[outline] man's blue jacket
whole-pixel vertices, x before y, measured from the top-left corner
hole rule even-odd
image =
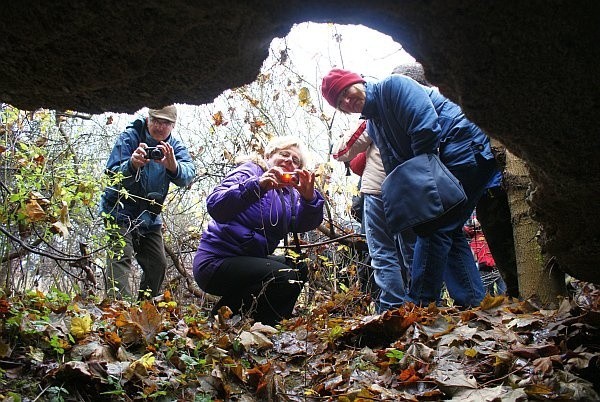
[[[475,155],[479,154],[486,159],[492,159],[493,157],[488,137],[480,128],[466,118],[459,106],[443,96],[435,89],[421,85],[412,79],[402,75],[392,75],[380,81],[365,83],[366,91],[366,98],[362,113],[362,117],[370,120],[369,133],[380,150],[385,171],[388,175],[396,166],[416,155],[427,153],[439,153],[441,161],[451,170],[459,165],[476,166]]]
[[[120,184],[106,188],[101,200],[100,211],[112,215],[119,223],[138,226],[142,230],[155,230],[163,224],[160,215],[148,211],[153,208],[146,199],[151,198],[162,204],[166,198],[171,182],[181,187],[191,184],[196,174],[195,168],[186,146],[172,135],[165,141],[173,147],[178,166],[177,173],[174,175],[168,172],[164,166],[152,160],[137,171],[131,166],[130,157],[142,141],[150,147],[155,147],[160,143],[151,137],[147,129],[146,118],[136,120],[121,133],[114,146],[107,162],[106,171],[110,174],[122,173],[124,177]],[[118,192],[122,188],[126,189],[128,194],[126,197]]]

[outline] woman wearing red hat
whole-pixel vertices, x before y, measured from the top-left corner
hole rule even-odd
[[[406,299],[421,305],[439,301],[443,282],[457,305],[468,306],[478,305],[484,296],[484,288],[468,244],[462,229],[494,172],[495,164],[487,135],[465,117],[460,107],[439,93],[436,89],[421,85],[414,80],[403,75],[394,74],[380,81],[369,82],[357,73],[342,69],[332,69],[322,80],[322,94],[330,105],[345,113],[360,113],[362,118],[370,120],[370,135],[380,151],[385,171],[388,175],[400,164],[422,154],[438,154],[442,162],[460,182],[467,197],[466,202],[435,221],[432,230],[419,230],[415,246],[410,285]],[[393,232],[400,232],[392,227]]]

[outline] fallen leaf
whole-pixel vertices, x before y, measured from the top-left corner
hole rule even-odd
[[[488,310],[499,306],[503,304],[505,300],[505,296],[504,295],[494,296],[489,295],[491,294],[486,294],[480,305],[481,310]]]
[[[91,331],[92,327],[92,320],[90,315],[83,315],[85,316],[73,317],[71,321],[71,327],[70,331],[72,335],[76,338],[80,339],[86,336]]]
[[[472,358],[476,357],[478,353],[477,350],[470,348],[469,348],[464,351],[465,356],[471,357]]]

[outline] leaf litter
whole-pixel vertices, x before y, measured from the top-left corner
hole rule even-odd
[[[167,292],[159,299],[132,305],[121,301],[95,302],[77,297],[61,302],[40,292],[0,299],[0,375],[0,400],[11,401],[55,400],[60,401],[134,400],[181,401],[414,401],[451,400],[457,401],[598,400],[600,363],[600,292],[592,285],[580,283],[572,299],[563,299],[556,309],[540,309],[533,300],[521,301],[501,296],[486,296],[480,307],[466,310],[450,307],[406,305],[379,315],[367,315],[360,291],[349,289],[345,295],[326,298],[311,310],[274,328],[232,314],[223,307],[214,320],[193,304],[179,305]]]

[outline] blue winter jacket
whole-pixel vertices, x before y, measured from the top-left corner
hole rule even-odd
[[[372,127],[369,133],[380,150],[385,171],[389,174],[396,166],[416,155],[438,152],[443,163],[450,168],[460,165],[475,166],[475,155],[479,154],[486,159],[493,159],[488,136],[465,117],[460,107],[439,93],[436,89],[423,86],[412,79],[402,75],[392,75],[380,81],[366,83],[366,98],[361,117],[372,120]]]
[[[106,188],[101,200],[100,211],[111,215],[116,218],[117,222],[127,224],[131,223],[137,226],[142,230],[155,230],[163,224],[160,215],[149,212],[149,202],[142,200],[150,196],[156,199],[162,204],[166,198],[171,182],[179,186],[188,186],[193,180],[196,173],[194,165],[187,149],[180,141],[171,136],[165,141],[173,147],[178,166],[176,175],[170,174],[162,164],[152,161],[141,168],[138,176],[130,161],[130,157],[142,141],[152,148],[160,143],[152,138],[147,129],[146,119],[137,119],[122,132],[116,142],[109,157],[106,167],[107,173],[123,173],[124,179],[120,185]],[[125,197],[119,193],[120,188],[125,188],[131,196]]]
[[[264,168],[253,162],[246,162],[229,173],[207,198],[207,210],[212,218],[202,236],[193,264],[195,277],[201,287],[205,286],[223,258],[239,256],[265,257],[272,254],[282,239],[290,232],[305,232],[317,228],[322,221],[324,200],[321,194],[316,190],[314,200],[305,201],[296,190],[290,187],[279,190],[262,191],[259,186],[259,178],[264,172]],[[292,228],[292,206],[294,204],[296,225]],[[282,197],[282,193],[286,209],[282,208]]]

